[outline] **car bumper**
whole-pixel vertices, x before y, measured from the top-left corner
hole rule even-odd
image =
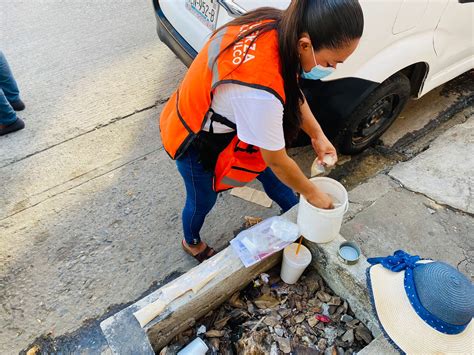
[[[188,68],[198,53],[194,49],[176,30],[166,18],[161,8],[158,0],[153,0],[153,5],[155,10],[155,14],[157,21],[157,32],[158,36],[162,42],[168,46],[173,52]]]

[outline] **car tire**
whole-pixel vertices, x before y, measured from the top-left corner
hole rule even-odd
[[[403,73],[396,73],[383,82],[359,104],[349,117],[345,126],[341,133],[338,146],[341,153],[351,155],[359,153],[366,149],[378,139],[390,126],[395,120],[406,104],[410,96],[410,81]]]

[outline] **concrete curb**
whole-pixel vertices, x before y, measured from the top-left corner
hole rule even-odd
[[[241,289],[259,274],[269,269],[281,261],[282,251],[266,259],[253,267],[245,268],[230,246],[209,259],[209,263],[219,257],[220,273],[196,294],[189,292],[172,302],[162,313],[142,329],[132,313],[159,299],[161,288],[102,322],[101,327],[111,349],[114,354],[132,353],[151,354],[165,346],[175,336],[194,324],[201,317],[224,302],[235,292]],[[313,255],[312,265],[320,274],[335,293],[346,299],[357,317],[365,324],[377,339],[377,343],[372,346],[370,353],[378,353],[386,347],[392,348],[383,338],[371,306],[367,291],[365,270],[369,265],[363,255],[356,265],[347,265],[338,260],[337,251],[340,243],[346,240],[339,235],[334,241],[325,244],[305,243]],[[179,284],[188,273],[195,272],[206,268],[206,262],[192,269],[166,286]],[[297,206],[282,216],[296,223]]]
[[[360,351],[357,355],[398,355],[400,354],[386,339],[383,335],[380,335],[375,339],[368,345]]]

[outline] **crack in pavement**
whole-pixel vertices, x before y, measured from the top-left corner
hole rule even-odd
[[[16,211],[0,219],[0,223],[1,222],[20,213],[25,211],[61,194],[65,193],[83,185],[96,179],[104,176],[112,172],[120,169],[137,161],[141,160],[149,155],[159,151],[163,150],[163,146],[158,148],[137,157],[111,169],[109,169],[101,173],[86,180],[59,192],[53,194],[41,200]],[[86,175],[94,171],[102,168],[103,167],[98,167],[87,172],[81,175],[68,180],[61,184],[52,187],[28,197],[28,199],[35,196],[38,196],[60,186],[66,185],[68,183]],[[105,165],[112,164],[115,160]]]
[[[377,200],[381,199],[394,190],[393,188],[388,190],[386,190],[388,191],[379,196],[373,201],[367,201],[363,202],[351,201],[349,197],[349,203],[352,204],[356,204],[362,207],[361,208],[361,209],[350,216],[344,219],[344,223],[346,223],[352,220],[356,217],[361,213],[370,208],[377,202]]]
[[[457,263],[456,267],[458,271],[462,271],[459,269],[462,263],[467,262],[467,264],[468,264],[472,263],[471,258],[466,252],[467,251],[463,250],[462,251],[464,258]]]
[[[432,197],[429,196],[424,193],[414,190],[411,189],[403,184],[401,181],[394,177],[390,175],[388,175],[389,177],[398,183],[399,183],[402,188],[406,190],[416,194],[434,202],[439,205],[445,207],[445,208],[454,212],[464,214],[469,216],[474,217],[474,214],[452,206],[448,204],[444,203],[438,201]]]
[[[106,123],[101,124],[97,125],[92,128],[73,137],[69,138],[65,140],[51,145],[43,149],[36,151],[25,156],[15,160],[9,161],[5,164],[0,166],[0,169],[4,168],[8,166],[24,160],[31,157],[35,155],[49,150],[53,148],[88,134],[94,131],[108,126],[122,120],[154,108],[167,102],[169,98],[162,99],[157,100],[153,105],[148,106],[141,109],[138,109],[131,113],[127,115],[123,116],[118,116],[111,119]]]

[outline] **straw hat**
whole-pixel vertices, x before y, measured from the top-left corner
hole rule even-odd
[[[367,277],[371,300],[383,331],[395,347],[408,354],[456,353],[469,354],[474,354],[474,322],[471,321],[474,315],[474,285],[461,273],[456,269],[445,263],[428,260],[423,260],[418,256],[412,256],[399,249],[393,256],[367,259],[373,265],[367,269]]]

